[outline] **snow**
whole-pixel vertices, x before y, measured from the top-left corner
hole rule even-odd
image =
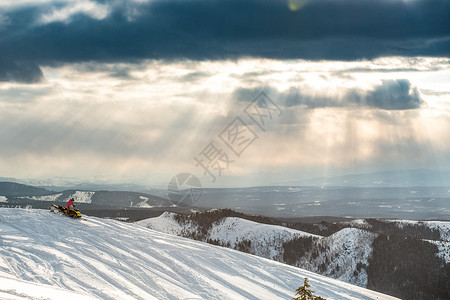
[[[69,195],[68,198],[74,198],[75,202],[82,203],[92,203],[92,198],[95,193],[96,192],[90,191],[75,191],[75,192]],[[35,200],[36,201],[41,201],[56,202],[60,201],[59,199],[63,194],[64,193],[60,193],[56,194],[47,195],[39,196],[23,196],[18,198]]]
[[[291,240],[296,237],[301,237],[308,236],[316,238],[320,238],[321,236],[316,235],[292,229],[286,227],[263,224],[235,217],[228,217],[223,219],[220,224],[214,224],[213,228],[209,231],[209,238],[230,244],[233,249],[237,243],[245,240],[251,242],[252,253],[259,256],[279,261],[282,260],[283,254],[282,245],[287,241]]]
[[[365,219],[354,219],[356,220],[352,220],[351,222],[358,225],[368,225],[368,224]]]
[[[9,202],[7,200],[7,197],[4,196],[0,196],[0,203],[4,202],[3,203]]]
[[[38,299],[42,298],[59,299],[89,299],[88,296],[98,299],[289,299],[293,297],[295,289],[302,284],[305,277],[309,277],[311,286],[317,295],[330,299],[395,299],[395,298],[329,278],[297,268],[236,251],[151,230],[135,224],[125,223],[114,220],[90,217],[80,220],[75,220],[43,210],[7,209],[3,207],[0,211],[0,298],[15,299]]]
[[[346,224],[350,226],[351,227],[355,227],[361,229],[370,229],[371,227],[371,225],[364,219],[355,219],[347,222],[343,222],[341,223]]]
[[[303,257],[296,266],[366,288],[368,278],[365,268],[358,269],[357,265],[368,265],[368,259],[372,252],[371,244],[377,235],[357,228],[346,228],[328,237],[324,237],[280,226],[262,224],[235,217],[229,217],[224,219],[218,224],[214,223],[212,227],[208,232],[204,240],[210,239],[218,241],[223,245],[236,249],[236,245],[244,241],[250,241],[250,247],[246,250],[252,254],[262,257],[282,262],[284,252],[283,243],[298,237],[310,236],[316,239],[316,243],[327,250],[317,257],[311,257],[311,253]],[[181,236],[194,236],[198,231],[198,227],[191,223],[180,225],[174,218],[175,214],[166,212],[159,217],[140,221],[136,224],[158,231]],[[371,227],[363,220],[357,220],[348,223],[360,227]],[[326,265],[326,269],[321,268],[322,263]]]
[[[390,222],[395,222],[399,228],[402,228],[404,224],[409,224],[416,225],[423,224],[423,225],[428,227],[431,229],[435,229],[439,231],[441,240],[444,241],[450,242],[450,221],[421,221],[401,220],[386,220]]]
[[[71,291],[47,285],[29,282],[11,277],[7,274],[5,275],[0,273],[0,299],[22,300],[25,299],[51,299],[58,300],[62,299],[69,300],[92,300],[97,298],[89,295],[85,295]]]
[[[74,198],[76,204],[77,203],[92,203],[92,198],[95,193],[96,192],[90,191],[76,191],[75,193],[69,196],[69,198]]]
[[[354,273],[357,269],[357,264],[369,265],[368,260],[372,253],[372,243],[377,235],[367,231],[355,228],[345,228],[332,235],[321,239],[318,243],[328,249],[325,253],[314,258],[310,253],[302,258],[299,263],[302,267],[315,272],[319,272],[320,264],[325,264],[326,268],[321,274],[360,286],[366,287],[368,278],[365,268],[361,268],[359,272]]]
[[[251,241],[251,246],[250,253],[273,260],[282,261],[283,253],[283,243],[297,237],[309,236],[315,238],[321,238],[321,236],[308,233],[280,226],[263,224],[235,217],[226,217],[218,224],[213,224],[205,239],[217,240],[234,248],[239,243],[243,241]],[[189,234],[198,232],[198,227],[191,223],[182,226],[174,219],[175,213],[165,212],[159,217],[138,221],[137,224],[158,231],[181,236],[189,236]]]
[[[450,242],[446,241],[438,241],[426,240],[426,241],[436,245],[438,248],[438,253],[435,255],[443,259],[447,264],[450,263]]]
[[[439,230],[441,237],[442,240],[445,241],[450,242],[450,222],[436,221],[424,221],[423,223],[431,229],[435,229]]]
[[[151,208],[155,207],[150,205],[146,202],[150,199],[148,197],[140,196],[140,199],[143,200],[143,201],[135,205],[136,207],[145,208]]]
[[[435,244],[438,248],[438,253],[435,255],[443,259],[446,263],[450,263],[450,221],[423,221],[401,220],[387,220],[387,221],[396,223],[397,227],[402,228],[406,224],[417,225],[421,224],[433,230],[438,230],[440,233],[440,241],[426,240],[425,241]]]
[[[174,218],[175,214],[168,212],[164,212],[162,215],[156,218],[151,218],[139,221],[138,220],[135,224],[160,232],[166,233],[174,235],[181,235],[183,228]]]
[[[61,193],[57,194],[48,195],[38,196],[30,196],[18,197],[20,198],[24,198],[33,200],[37,201],[41,201],[56,202],[59,197],[63,195],[64,194]]]

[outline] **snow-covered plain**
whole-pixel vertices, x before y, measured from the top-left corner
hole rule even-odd
[[[300,269],[247,254],[151,230],[138,225],[91,217],[86,217],[82,220],[75,220],[44,210],[2,209],[0,211],[0,296],[7,299],[29,299],[50,298],[64,290],[73,291],[62,298],[67,299],[73,298],[84,299],[73,293],[78,293],[100,299],[291,299],[295,290],[307,276],[315,293],[328,299],[395,299],[395,298],[322,276]]]

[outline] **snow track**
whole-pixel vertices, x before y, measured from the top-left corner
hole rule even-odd
[[[55,294],[67,290],[82,294],[78,299],[89,299],[88,296],[103,299],[291,299],[296,288],[303,283],[304,277],[308,277],[312,287],[318,295],[331,299],[395,299],[384,295],[289,266],[243,253],[150,230],[137,225],[89,217],[84,220],[75,220],[43,210],[0,209],[0,296],[9,295],[10,299],[20,299],[18,295],[24,294],[30,296],[26,299],[51,297],[51,285]],[[39,296],[27,294],[27,289],[20,290],[20,286],[37,286],[43,291]],[[18,287],[12,292],[8,287],[12,280]]]

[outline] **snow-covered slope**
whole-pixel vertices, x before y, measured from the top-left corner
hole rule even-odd
[[[225,246],[234,249],[238,249],[259,256],[282,262],[284,253],[283,243],[298,237],[312,237],[315,241],[317,248],[323,249],[320,254],[315,253],[308,253],[299,261],[295,265],[308,270],[364,287],[367,287],[367,274],[365,269],[368,264],[368,259],[372,252],[371,244],[377,235],[357,228],[346,228],[328,237],[324,237],[280,226],[262,224],[235,217],[226,217],[219,223],[214,223],[203,240]],[[181,236],[189,237],[198,236],[199,229],[191,223],[181,225],[176,221],[173,213],[165,212],[161,216],[140,221],[136,224],[158,231]]]
[[[296,264],[311,271],[315,272],[354,284],[366,287],[368,279],[366,269],[369,257],[372,252],[371,244],[377,235],[357,228],[345,228],[332,235],[321,239],[318,244],[326,249],[322,255],[313,256],[312,253],[308,253]]]
[[[85,294],[73,292],[66,289],[58,288],[53,286],[29,282],[15,278],[9,274],[0,272],[0,299],[7,300],[39,299],[58,300],[62,299],[67,300],[91,300],[96,299],[95,297]]]
[[[422,221],[400,220],[387,220],[387,221],[396,223],[397,227],[402,228],[406,225],[422,225],[431,229],[431,230],[435,230],[439,231],[441,241],[433,240],[424,240],[430,243],[434,244],[438,247],[438,251],[437,256],[443,259],[446,263],[450,263],[450,221]]]
[[[137,221],[135,224],[160,232],[176,235],[182,235],[183,231],[195,231],[198,229],[194,226],[181,226],[175,219],[175,214],[170,212],[165,212],[158,217],[146,219],[145,220]]]
[[[134,224],[122,223],[118,221],[87,217],[83,220],[75,220],[43,210],[0,209],[0,282],[0,295],[12,295],[10,299],[20,299],[20,294],[28,295],[26,289],[49,288],[49,295],[65,289],[101,299],[290,299],[298,286],[302,284],[305,277],[309,278],[312,287],[317,294],[328,299],[394,299],[394,298],[293,267],[247,254],[150,230]],[[10,288],[11,280],[16,283],[14,293]]]
[[[450,242],[450,221],[422,221],[400,220],[387,220],[387,221],[396,223],[397,227],[401,228],[406,224],[418,225],[422,225],[429,228],[433,230],[438,230],[440,234],[441,240],[444,241]]]
[[[221,241],[223,243],[229,244],[232,248],[236,248],[236,244],[240,242],[247,241],[248,251],[253,254],[263,257],[279,261],[281,261],[283,253],[282,248],[283,243],[296,237],[310,236],[318,239],[320,236],[280,226],[268,225],[234,217],[230,217],[222,220],[222,222],[212,228],[209,232],[209,238],[215,240]]]
[[[448,241],[441,241],[425,240],[428,242],[437,246],[439,252],[435,255],[441,258],[448,264],[450,264],[450,242]]]
[[[263,224],[235,217],[228,217],[223,219],[219,224],[214,224],[205,238],[207,240],[219,241],[221,245],[226,245],[230,248],[236,249],[243,242],[247,242],[247,252],[266,258],[274,260],[281,261],[283,256],[282,245],[283,243],[296,237],[301,237],[306,236],[316,238],[320,238],[320,236],[288,228],[279,226]],[[181,236],[194,236],[199,230],[195,224],[190,223],[182,226],[174,219],[175,213],[165,212],[159,217],[138,221],[137,224],[158,231]]]

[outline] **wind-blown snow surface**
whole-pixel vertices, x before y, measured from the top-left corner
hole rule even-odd
[[[325,277],[293,267],[236,251],[150,230],[139,225],[88,217],[83,220],[75,220],[43,210],[4,209],[0,210],[0,274],[9,274],[17,280],[24,280],[29,283],[56,287],[55,293],[61,288],[103,299],[290,299],[298,286],[302,284],[304,277],[308,277],[312,287],[317,294],[328,299],[396,299],[391,297]],[[0,293],[8,294],[8,277],[0,276]],[[16,290],[10,298],[17,294],[26,294],[24,290]]]
[[[58,300],[62,299],[67,300],[92,300],[97,298],[91,296],[73,292],[66,289],[57,288],[49,285],[46,285],[29,282],[12,277],[11,275],[0,272],[0,299],[6,300],[6,299],[10,300],[37,299],[45,299]]]

